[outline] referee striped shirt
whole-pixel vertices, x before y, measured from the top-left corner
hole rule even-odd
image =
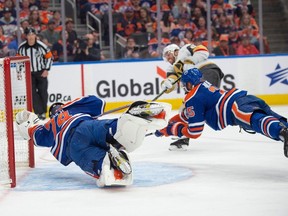
[[[35,44],[31,47],[26,40],[20,44],[17,51],[17,55],[24,56],[28,56],[30,57],[31,67],[31,72],[40,72],[44,70],[50,70],[52,63],[53,57],[52,53],[47,45],[42,42],[38,40],[36,40]]]

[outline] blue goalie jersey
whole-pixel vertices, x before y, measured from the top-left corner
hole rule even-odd
[[[94,96],[88,96],[86,97],[78,98],[74,100],[63,105],[59,111],[55,115],[55,116],[43,125],[37,125],[29,129],[29,135],[32,135],[32,138],[36,146],[51,147],[51,152],[56,159],[60,161],[63,165],[67,165],[72,162],[66,155],[67,142],[72,131],[78,124],[84,120],[94,120],[93,116],[95,117],[103,113],[105,106],[105,101]]]

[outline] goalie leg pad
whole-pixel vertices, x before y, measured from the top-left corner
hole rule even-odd
[[[170,104],[166,103],[159,103],[165,115],[161,119],[156,116],[150,116],[145,118],[137,116],[127,113],[122,114],[119,118],[117,124],[117,129],[114,137],[120,144],[124,146],[127,152],[131,152],[138,148],[142,145],[143,141],[148,130],[156,130],[161,129],[167,126],[169,119],[169,115],[172,109]]]
[[[117,124],[117,129],[115,134],[114,135],[114,139],[116,139],[121,145],[125,147],[125,148],[128,152],[132,152],[133,151],[142,145],[143,140],[144,140],[147,129],[148,120],[138,117],[125,113],[119,117]]]

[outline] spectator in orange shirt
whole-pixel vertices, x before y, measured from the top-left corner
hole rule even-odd
[[[218,8],[223,8],[224,11],[227,17],[231,20],[233,19],[233,8],[231,4],[223,2],[225,1],[223,0],[216,0],[214,4],[213,4],[211,9],[212,11],[212,18],[213,20],[216,15],[217,17],[217,12]]]
[[[63,31],[62,30],[61,14],[60,11],[54,11],[53,14],[53,19],[55,22],[55,29],[53,29],[57,32]]]
[[[22,0],[21,7],[21,11],[20,9],[19,15],[20,19],[28,19],[30,14],[30,10],[29,5],[30,5],[29,0]]]
[[[9,42],[9,40],[5,35],[5,34],[4,30],[2,26],[0,26],[0,56],[1,58],[6,56],[8,52],[7,46]]]
[[[214,55],[217,56],[227,56],[234,55],[236,54],[235,50],[232,46],[228,44],[229,42],[229,38],[228,34],[222,34],[220,37],[219,41],[219,45],[213,50]]]
[[[199,38],[203,41],[204,40],[208,40],[208,33],[207,29],[206,20],[204,17],[200,17],[198,23],[198,29],[195,33],[195,38]],[[214,26],[211,26],[212,33],[212,37],[214,37],[218,34],[217,33]]]
[[[139,28],[141,28],[141,24],[138,21],[134,16],[134,11],[133,7],[130,6],[126,8],[124,15],[119,21],[117,24],[116,28],[116,32],[122,36],[127,38],[128,37],[132,34],[138,31]]]
[[[130,2],[129,2],[125,0],[118,0],[116,1],[115,2],[115,3],[113,7],[115,13],[124,13],[126,8],[128,7]]]
[[[47,24],[52,17],[53,15],[52,11],[47,10],[49,9],[49,5],[50,1],[48,0],[41,0],[40,3],[39,15],[40,19],[43,24]]]
[[[182,40],[184,37],[184,33],[185,35],[186,30],[190,29],[194,32],[195,32],[199,29],[197,27],[190,19],[191,16],[190,15],[186,13],[187,14],[181,14],[178,19],[178,21],[176,25],[172,31],[170,32],[171,36],[176,36],[180,38]]]
[[[252,44],[251,45],[250,38],[248,35],[244,34],[241,37],[241,43],[238,47],[236,53],[238,55],[247,55],[258,54],[260,53],[258,49]]]
[[[170,44],[171,44],[171,42],[167,33],[164,33],[162,36],[161,42],[160,45],[160,49],[158,46],[158,41],[157,37],[153,37],[153,38],[149,40],[148,45],[148,57],[153,58],[157,58],[161,57],[164,47],[165,47]]]
[[[160,8],[161,18],[163,14],[163,13],[171,11],[170,10],[170,9],[168,5],[165,0],[160,0],[161,10]],[[155,4],[151,6],[150,10],[152,19],[157,20],[157,4]]]

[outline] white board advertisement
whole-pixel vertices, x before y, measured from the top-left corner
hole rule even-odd
[[[49,103],[55,102],[61,100],[64,102],[68,99],[91,94],[96,95],[104,99],[108,102],[118,102],[138,100],[151,100],[161,92],[161,82],[164,78],[165,70],[168,64],[161,60],[153,61],[134,61],[122,61],[100,62],[84,64],[58,64],[53,66],[49,76]],[[221,87],[226,90],[230,89],[234,87],[247,90],[250,94],[263,95],[288,94],[288,56],[276,56],[272,56],[217,58],[211,58],[223,71],[225,76],[222,82]],[[160,99],[167,99],[182,98],[184,94],[183,90],[179,90],[168,94],[164,94]]]
[[[53,65],[51,71],[49,71],[48,80],[48,105],[50,105],[55,102],[60,102],[64,103],[73,100],[74,98],[81,97],[82,95],[81,69],[81,65],[79,64],[73,64],[65,65],[67,64],[63,65]]]

